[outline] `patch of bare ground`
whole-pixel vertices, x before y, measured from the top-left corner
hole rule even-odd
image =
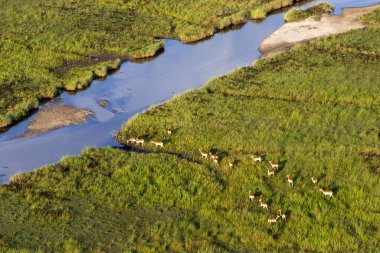
[[[56,129],[71,125],[83,124],[86,122],[87,118],[93,115],[91,111],[80,109],[67,105],[62,106],[47,108],[42,109],[37,116],[28,126],[27,131],[23,134],[17,137],[18,138],[29,137]]]
[[[317,20],[311,17],[303,21],[287,23],[273,33],[261,43],[260,48],[264,58],[266,58],[289,49],[296,44],[309,41],[317,38],[329,36],[346,32],[356,29],[362,29],[369,26],[360,23],[359,18],[363,15],[380,6],[380,3],[372,6],[355,8],[344,8],[342,15],[323,14],[320,20]]]

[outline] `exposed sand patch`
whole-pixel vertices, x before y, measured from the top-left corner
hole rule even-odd
[[[23,134],[17,137],[18,138],[27,137],[50,131],[56,129],[71,125],[80,124],[84,124],[89,116],[94,115],[91,111],[80,109],[67,105],[61,106],[48,108],[44,108],[37,116],[28,126],[28,130]]]
[[[263,57],[269,57],[277,53],[288,50],[297,43],[309,41],[316,38],[323,37],[346,32],[356,29],[362,29],[368,27],[359,22],[359,17],[367,13],[380,6],[380,4],[372,6],[356,8],[344,8],[342,15],[323,14],[319,21],[311,17],[303,21],[297,22],[286,23],[279,29],[273,33],[266,39],[261,44],[259,48],[263,55]]]

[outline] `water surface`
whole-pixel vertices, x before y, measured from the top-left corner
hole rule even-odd
[[[253,61],[260,57],[259,46],[262,41],[283,24],[284,12],[271,15],[261,23],[249,22],[240,28],[217,34],[210,39],[193,44],[185,44],[172,40],[165,40],[165,51],[157,57],[150,61],[136,62],[127,62],[122,65],[119,71],[103,80],[97,80],[86,90],[72,94],[65,92],[53,101],[91,110],[95,113],[95,119],[90,119],[86,124],[66,127],[36,136],[20,139],[12,139],[25,131],[29,122],[33,119],[35,115],[15,126],[0,136],[0,183],[4,183],[11,176],[20,172],[30,171],[47,164],[55,163],[60,160],[63,156],[80,154],[83,148],[91,146],[100,147],[120,145],[112,137],[112,132],[120,129],[121,125],[134,115],[143,111],[151,106],[165,101],[176,95],[191,89],[198,88],[212,78],[226,74],[239,67],[251,65]],[[341,14],[341,7],[351,7],[371,5],[379,2],[372,0],[357,1],[351,0],[331,0],[325,1],[335,5],[335,14]],[[103,98],[109,101],[108,105],[104,108],[97,103]],[[317,0],[296,8],[304,8],[321,1]],[[40,107],[48,106],[50,102]]]

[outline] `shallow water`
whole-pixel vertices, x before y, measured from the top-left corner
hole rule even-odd
[[[97,80],[86,90],[72,94],[65,92],[57,99],[42,106],[48,106],[56,101],[60,103],[91,110],[95,113],[96,119],[89,119],[86,124],[66,127],[36,136],[20,139],[13,139],[25,131],[29,122],[36,116],[34,115],[0,135],[0,183],[4,183],[8,178],[16,173],[30,171],[41,166],[59,161],[63,156],[80,154],[82,149],[89,146],[102,147],[119,145],[112,137],[112,132],[120,129],[121,125],[134,115],[143,111],[155,104],[163,102],[180,93],[199,87],[212,78],[226,74],[240,67],[249,65],[261,55],[258,49],[260,42],[281,26],[285,12],[271,15],[261,23],[248,22],[239,29],[233,29],[217,34],[210,39],[193,44],[185,44],[172,40],[165,40],[165,51],[150,61],[124,63],[116,73],[109,76],[104,80]],[[341,14],[341,7],[350,7],[371,5],[379,2],[372,0],[357,1],[351,0],[331,0],[325,1],[335,5],[335,14]],[[97,103],[103,98],[109,101],[108,105],[104,108]],[[317,0],[296,8],[304,8],[321,1]]]

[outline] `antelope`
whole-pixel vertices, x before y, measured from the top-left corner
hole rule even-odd
[[[287,176],[287,180],[290,185],[293,186],[293,180],[291,179],[289,173]]]
[[[214,159],[218,159],[218,156],[216,155],[211,154],[213,153],[209,153],[211,158]]]
[[[276,169],[276,171],[279,167],[279,164],[278,163],[274,163],[271,161],[269,161],[270,165],[271,165],[272,169]]]
[[[135,143],[137,139],[132,137],[128,139],[127,142],[128,143],[133,142],[131,143]]]
[[[268,224],[276,223],[278,218],[281,217],[277,215],[275,218],[268,218]]]
[[[144,145],[145,140],[144,139],[136,138],[135,141],[136,144],[139,144]]]
[[[157,147],[163,148],[164,144],[162,141],[156,141],[158,142],[154,141],[151,141],[151,143],[155,145]]]
[[[256,157],[252,155],[251,158],[256,162],[261,162],[262,158],[259,156],[260,157]]]
[[[250,190],[249,192],[249,196],[248,197],[250,201],[253,201],[255,197],[251,192]]]
[[[199,152],[201,153],[202,158],[208,158],[208,153],[206,153],[202,152],[199,148]]]
[[[274,176],[275,172],[276,171],[270,171],[268,168],[268,177],[273,176]]]
[[[172,131],[170,130],[168,130],[167,133],[168,135],[172,135]]]
[[[218,161],[219,157],[216,155],[212,155],[214,154],[210,153],[210,156],[214,162],[214,163],[218,163]]]
[[[333,196],[333,191],[329,190],[324,190],[321,188],[318,190],[322,192],[324,196],[329,196],[331,199]]]
[[[232,160],[228,160],[228,164],[231,170],[232,168],[233,170],[233,164],[234,166],[233,162],[230,161]]]
[[[311,180],[314,185],[318,182],[318,178],[316,177],[311,177]]]
[[[262,199],[259,199],[260,205],[263,209],[267,209],[268,211],[268,204],[264,202],[262,202]]]
[[[286,221],[286,215],[283,211],[283,209],[279,209],[279,211],[278,212],[280,217],[285,221]]]

